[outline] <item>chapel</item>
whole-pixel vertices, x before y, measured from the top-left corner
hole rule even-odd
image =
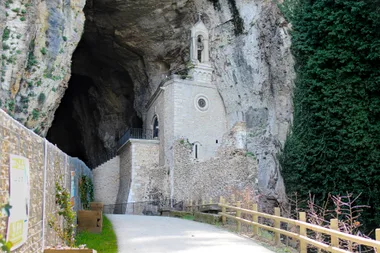
[[[160,85],[158,89],[148,102],[144,122],[144,129],[151,129],[154,138],[160,140],[160,165],[168,165],[173,156],[170,152],[174,142],[180,140],[185,141],[192,145],[193,151],[193,158],[202,161],[215,156],[217,150],[221,144],[223,135],[227,132],[227,127],[225,109],[222,99],[213,80],[213,68],[210,61],[209,50],[209,31],[199,17],[199,21],[191,28],[190,55],[190,64],[187,65],[188,72],[186,76],[180,75],[172,75]]]

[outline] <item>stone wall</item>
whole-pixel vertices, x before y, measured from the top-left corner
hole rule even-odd
[[[173,171],[174,175],[173,196],[176,201],[191,200],[207,200],[210,198],[217,200],[221,196],[227,196],[234,192],[244,192],[248,190],[251,195],[258,196],[257,163],[256,158],[244,149],[236,149],[233,147],[224,147],[219,150],[217,156],[206,161],[200,162],[193,158],[191,145],[185,142],[177,141],[174,145],[175,162]]]
[[[53,230],[49,227],[47,222],[50,215],[55,215],[57,211],[55,199],[55,182],[62,179],[63,183],[70,192],[71,184],[71,171],[75,171],[75,209],[79,209],[81,205],[78,192],[78,186],[79,178],[83,175],[91,176],[91,171],[84,163],[77,159],[69,157],[55,146],[24,127],[1,110],[0,111],[0,204],[7,203],[9,194],[9,178],[10,154],[19,155],[29,159],[30,167],[30,199],[28,241],[14,252],[19,252],[32,253],[41,252],[45,246],[61,243]],[[6,234],[8,218],[0,215],[0,234],[4,237]]]
[[[112,159],[101,165],[93,170],[94,184],[94,189],[95,201],[102,202],[106,205],[111,205],[116,203],[117,195],[119,190],[120,180],[120,158],[121,157],[117,156]]]
[[[116,200],[116,204],[127,203],[128,201],[128,195],[130,191],[131,183],[131,179],[132,157],[132,152],[128,151],[131,149],[131,144],[132,143],[128,142],[126,144],[119,149],[118,154],[120,158],[120,165],[119,180],[118,191]],[[121,206],[116,206],[118,207],[114,209],[115,213],[120,214],[125,213],[125,209]]]
[[[161,184],[164,178],[157,173],[161,170],[158,165],[159,155],[159,141],[153,140],[143,140],[131,139],[130,142],[131,143],[129,151],[132,155],[131,179],[132,183],[128,197],[128,202],[138,202],[145,201],[149,200],[150,195],[156,194],[154,185]]]

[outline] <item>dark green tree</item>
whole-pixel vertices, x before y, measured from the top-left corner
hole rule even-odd
[[[294,101],[295,112],[293,126],[280,157],[282,172],[288,193],[296,192],[307,198],[309,191],[320,200],[326,199],[327,194],[362,193],[360,204],[372,206],[362,214],[366,230],[380,226],[380,0],[286,0],[280,7],[292,25],[292,50],[296,60],[296,69],[297,77],[295,82]]]

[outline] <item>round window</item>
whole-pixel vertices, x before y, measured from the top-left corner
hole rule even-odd
[[[198,104],[200,108],[205,108],[206,106],[206,100],[202,98],[201,98],[198,100]]]
[[[209,102],[206,96],[202,95],[198,95],[197,97],[196,95],[196,99],[195,97],[194,103],[197,109],[201,111],[207,111],[209,106]]]

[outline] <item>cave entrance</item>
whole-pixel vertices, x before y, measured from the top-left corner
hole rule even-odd
[[[135,97],[134,86],[133,82],[128,72],[117,64],[117,56],[110,53],[107,54],[109,58],[105,59],[103,53],[107,50],[107,46],[86,40],[86,29],[85,34],[73,56],[72,69],[72,74],[68,87],[59,107],[56,112],[54,120],[51,127],[48,132],[47,139],[69,155],[83,160],[89,167],[94,168],[112,158],[116,155],[117,141],[125,132],[129,127],[142,128],[142,122],[134,108]]]

